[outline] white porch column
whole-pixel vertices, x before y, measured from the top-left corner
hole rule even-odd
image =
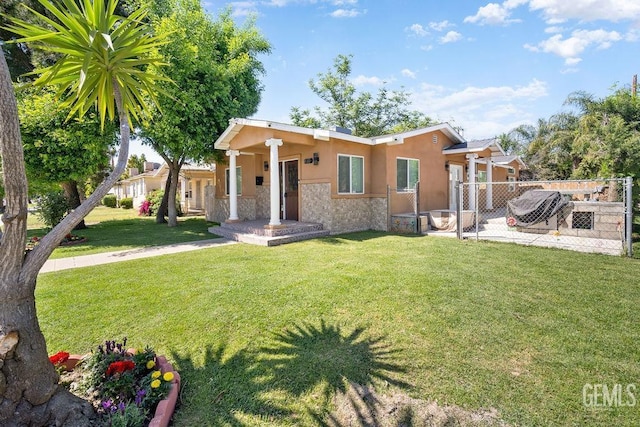
[[[281,225],[280,218],[280,192],[279,169],[278,147],[283,145],[283,141],[280,139],[269,138],[265,143],[266,147],[270,147],[270,219],[269,226],[277,226]]]
[[[187,211],[188,213],[187,197],[186,199],[187,191],[187,180],[184,176],[180,181],[181,183],[180,202],[182,207],[186,214]]]
[[[235,221],[239,221],[238,215],[237,204],[237,191],[236,158],[240,153],[236,150],[228,150],[226,154],[229,158],[229,207],[230,211],[228,221],[231,222]]]
[[[492,182],[493,180],[492,175],[492,171],[493,167],[491,158],[490,156],[486,158],[486,174],[487,178],[486,191],[486,210],[492,210],[493,208]]]
[[[476,207],[476,160],[478,156],[477,154],[467,154],[466,157],[468,160],[469,188],[469,209],[475,211]]]

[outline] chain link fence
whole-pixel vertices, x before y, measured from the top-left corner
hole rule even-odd
[[[599,180],[483,182],[458,184],[458,219],[464,216],[473,218],[472,224],[458,224],[458,238],[493,240],[548,247],[554,247],[579,251],[617,255],[624,254],[632,256],[631,234],[633,218],[632,211],[631,178]]]
[[[420,183],[418,182],[413,189],[387,187],[387,206],[388,230],[392,232],[403,233],[420,233],[427,230],[428,222],[428,218],[419,214],[420,212],[419,200],[420,188]]]

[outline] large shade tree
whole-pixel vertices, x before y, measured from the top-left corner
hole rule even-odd
[[[84,198],[83,189],[86,182],[89,178],[106,170],[109,165],[109,150],[117,141],[116,128],[112,121],[107,121],[102,129],[94,107],[83,117],[77,117],[67,120],[68,110],[57,109],[55,94],[46,88],[26,88],[18,92],[18,107],[27,173],[33,195],[33,187],[44,188],[51,186],[61,186],[71,209],[76,209]],[[75,228],[85,228],[83,219]]]
[[[141,130],[141,137],[168,163],[169,177],[157,219],[161,223],[166,206],[168,213],[168,226],[177,226],[177,213],[175,204],[167,201],[176,199],[178,179],[182,166],[188,162],[194,163],[216,160],[212,144],[228,125],[228,121],[233,117],[244,117],[255,113],[259,104],[262,87],[260,79],[264,69],[257,56],[270,52],[270,45],[257,29],[253,20],[249,19],[244,26],[238,26],[233,20],[229,10],[225,11],[215,20],[203,10],[199,0],[155,0],[154,4],[156,15],[152,20],[157,32],[169,34],[170,41],[160,49],[165,61],[172,66],[163,68],[161,73],[172,82],[163,85],[165,94],[158,97],[162,112],[154,115],[151,121],[144,123]]]
[[[151,34],[148,27],[140,23],[146,12],[141,9],[124,18],[115,15],[117,0],[38,0],[56,19],[38,16],[46,25],[33,24],[13,17],[8,29],[21,37],[20,41],[35,49],[41,49],[62,55],[53,66],[40,69],[35,83],[58,86],[58,95],[67,98],[62,107],[68,107],[73,114],[83,115],[94,104],[103,121],[117,118],[120,131],[120,153],[115,169],[85,202],[49,232],[35,249],[25,255],[28,190],[16,101],[6,60],[0,52],[0,150],[6,202],[4,215],[5,231],[0,240],[0,369],[0,425],[87,425],[92,412],[90,404],[74,397],[57,384],[57,373],[48,358],[45,340],[38,323],[34,296],[38,272],[49,256],[65,235],[96,206],[116,181],[126,166],[131,122],[147,109],[147,96],[153,98],[157,77],[144,69],[159,60],[148,56],[162,42]]]
[[[370,137],[416,129],[434,124],[431,118],[416,110],[412,110],[409,93],[403,90],[392,91],[385,87],[380,88],[376,96],[366,91],[359,93],[350,78],[352,70],[352,55],[338,55],[334,60],[333,69],[329,69],[326,73],[319,73],[317,82],[313,79],[309,81],[310,89],[327,104],[327,109],[319,106],[314,108],[315,116],[310,110],[297,107],[293,107],[290,114],[293,125],[317,128],[327,128],[335,126],[350,129],[355,136]]]

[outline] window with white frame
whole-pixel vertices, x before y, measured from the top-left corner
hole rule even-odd
[[[419,160],[406,158],[397,158],[397,191],[402,191],[413,190],[419,180]]]
[[[360,156],[338,155],[338,193],[345,194],[364,194],[364,158]]]
[[[237,185],[236,194],[241,196],[242,192],[242,176],[241,167],[236,167],[236,175]],[[229,188],[230,184],[230,177],[229,172],[230,172],[229,168],[225,168],[225,194],[228,195],[230,194]]]

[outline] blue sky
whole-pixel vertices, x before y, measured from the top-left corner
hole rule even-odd
[[[288,123],[291,106],[307,108],[324,104],[309,88],[308,81],[329,69],[338,54],[352,54],[352,80],[359,90],[376,93],[383,83],[390,89],[403,89],[411,94],[413,107],[439,121],[449,122],[464,129],[464,135],[468,140],[492,137],[524,123],[531,123],[561,111],[563,102],[571,92],[581,90],[602,97],[610,94],[613,85],[630,85],[633,74],[640,74],[640,0],[509,0],[493,3],[485,1],[451,0],[256,0],[232,2],[202,0],[204,8],[215,16],[226,7],[231,7],[235,18],[241,24],[250,15],[255,16],[257,26],[272,45],[272,53],[261,58],[265,67],[264,90],[259,110],[253,117]]]

